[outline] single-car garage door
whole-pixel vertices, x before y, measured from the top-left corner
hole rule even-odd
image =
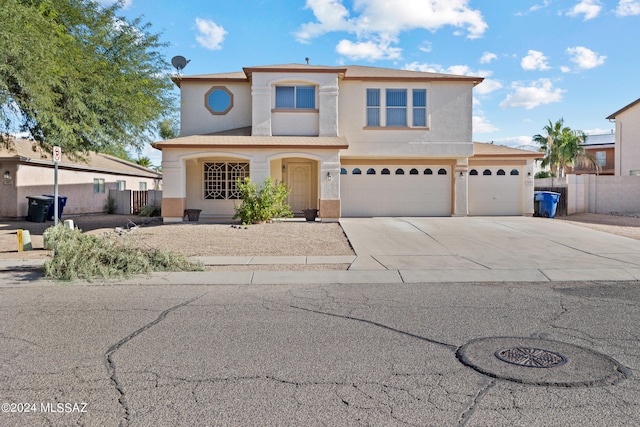
[[[492,215],[523,215],[523,193],[521,172],[519,167],[472,167],[469,171],[468,196],[469,215],[485,216]]]
[[[451,167],[439,165],[435,166],[369,166],[365,164],[354,166],[345,166],[341,169],[340,182],[340,189],[342,216],[347,217],[370,216],[451,216]]]

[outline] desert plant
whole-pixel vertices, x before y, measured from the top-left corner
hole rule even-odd
[[[48,228],[45,232],[47,241],[53,251],[53,258],[45,262],[44,269],[46,277],[61,280],[71,281],[79,279],[91,280],[97,278],[106,279],[128,277],[137,274],[146,274],[157,271],[203,271],[202,264],[190,261],[186,257],[166,250],[143,248],[135,245],[125,237],[115,233],[110,236],[99,236],[83,234],[78,228],[72,230],[62,225]]]
[[[253,224],[271,220],[275,218],[281,218],[294,216],[290,208],[286,201],[290,191],[283,183],[274,183],[270,177],[266,178],[259,190],[256,184],[251,183],[250,177],[246,177],[242,182],[239,178],[236,184],[242,203],[234,208],[236,212],[233,219],[240,219],[243,224]]]
[[[540,171],[535,174],[534,178],[539,179],[549,178],[556,177],[555,174],[552,173],[548,171]]]
[[[116,212],[117,206],[115,198],[114,198],[110,195],[109,195],[105,203],[104,208],[106,213],[109,214],[115,214]]]
[[[154,206],[147,205],[147,206],[142,207],[140,211],[139,216],[144,217],[156,217],[161,215],[161,208]]]

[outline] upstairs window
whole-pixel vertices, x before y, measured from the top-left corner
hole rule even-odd
[[[389,127],[407,127],[407,89],[386,89],[387,125]]]
[[[377,127],[380,126],[380,89],[367,89],[367,126]]]
[[[426,127],[426,89],[413,89],[413,127]]]
[[[598,166],[602,167],[606,166],[606,152],[604,151],[597,151],[596,154],[595,158],[596,160],[596,166]]]
[[[305,110],[315,109],[315,86],[276,86],[276,98],[275,107],[278,109],[307,109]]]

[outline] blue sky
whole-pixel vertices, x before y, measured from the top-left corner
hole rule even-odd
[[[474,140],[516,147],[531,143],[531,136],[541,132],[548,120],[564,119],[567,126],[590,133],[609,133],[615,126],[604,118],[640,97],[640,0],[291,0],[190,0],[183,2],[164,0],[126,0],[120,13],[128,18],[139,17],[152,24],[151,31],[162,33],[168,63],[175,54],[191,60],[182,73],[188,75],[236,71],[248,66],[305,62],[307,56],[314,65],[363,65],[479,76],[486,78],[474,91]],[[157,165],[161,153],[144,150]]]

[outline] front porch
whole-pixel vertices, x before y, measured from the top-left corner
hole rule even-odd
[[[174,159],[170,160],[173,150],[163,149],[163,172],[165,184],[162,205],[162,215],[165,222],[184,222],[184,212],[188,209],[199,209],[202,220],[215,219],[230,219],[235,213],[235,209],[241,202],[236,186],[237,181],[249,177],[254,184],[261,185],[268,176],[274,182],[283,182],[291,191],[288,202],[295,215],[302,217],[304,209],[318,209],[321,221],[337,221],[340,216],[339,181],[339,149],[327,149],[302,151],[282,150],[236,150],[232,152],[176,152]]]

